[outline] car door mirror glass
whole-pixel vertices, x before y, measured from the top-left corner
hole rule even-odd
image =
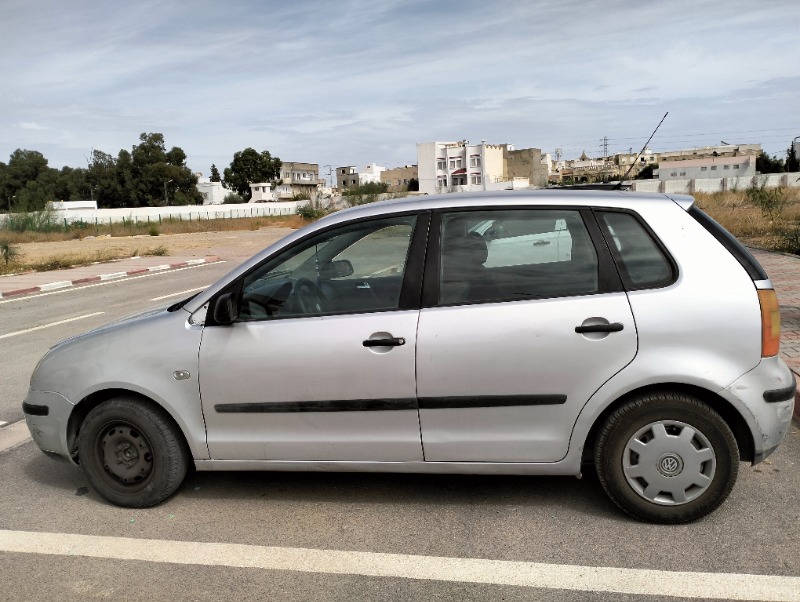
[[[238,312],[237,311],[233,292],[229,292],[221,295],[216,301],[214,305],[214,322],[221,325],[227,325],[231,324],[236,320]]]

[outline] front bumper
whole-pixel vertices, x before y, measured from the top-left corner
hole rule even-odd
[[[34,441],[41,450],[49,455],[55,455],[67,459],[71,459],[67,441],[67,428],[70,415],[74,407],[72,403],[60,394],[52,392],[29,390],[28,394],[23,405],[27,425]]]
[[[780,357],[763,358],[757,367],[744,375],[720,393],[737,407],[749,426],[753,437],[754,449],[753,465],[761,462],[775,450],[788,432],[793,414],[796,383],[794,376]]]

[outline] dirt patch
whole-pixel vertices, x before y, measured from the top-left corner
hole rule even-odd
[[[268,227],[255,231],[244,230],[240,231],[206,232],[154,236],[144,235],[125,237],[88,237],[64,241],[22,243],[15,245],[22,255],[21,260],[26,263],[32,263],[63,255],[73,256],[107,254],[134,256],[162,246],[166,248],[168,256],[193,257],[202,257],[213,255],[229,260],[244,260],[278,240],[293,232],[293,228],[280,228]]]

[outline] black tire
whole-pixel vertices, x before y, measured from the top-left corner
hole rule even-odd
[[[132,397],[119,397],[105,401],[90,411],[80,429],[78,447],[80,464],[93,488],[107,500],[119,506],[141,508],[154,506],[173,494],[184,480],[190,463],[190,454],[186,442],[171,418],[163,409]]]
[[[595,447],[595,465],[600,482],[612,501],[627,513],[640,520],[666,524],[691,522],[711,513],[729,496],[738,475],[739,452],[735,437],[721,416],[706,404],[688,395],[669,392],[646,394],[629,401],[610,414],[599,432]]]

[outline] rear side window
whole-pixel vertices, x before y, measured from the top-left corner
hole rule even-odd
[[[642,223],[633,214],[620,212],[599,212],[600,219],[609,238],[609,242],[618,265],[625,287],[630,290],[661,287],[669,284],[675,280],[675,270],[671,261]]]
[[[732,235],[713,219],[695,206],[689,210],[689,214],[722,244],[739,262],[749,275],[754,281],[767,280],[768,276],[762,267],[747,249]]]
[[[446,304],[485,302],[590,294],[599,291],[598,258],[580,211],[574,210],[523,209],[504,209],[445,213],[442,222],[439,286],[439,303]]]

